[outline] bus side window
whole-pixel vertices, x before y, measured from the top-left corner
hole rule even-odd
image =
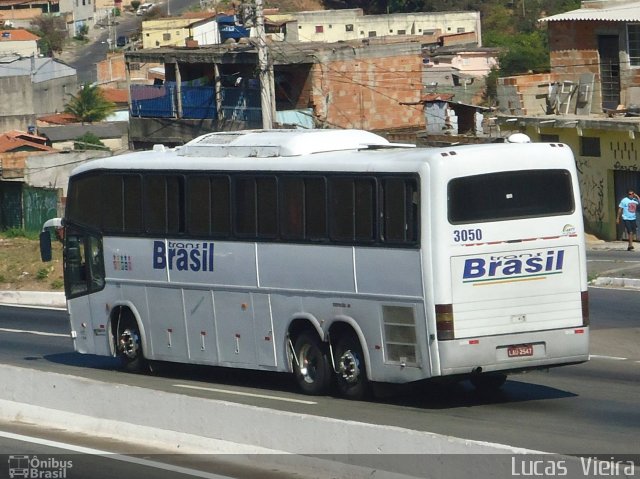
[[[384,242],[395,243],[414,243],[417,239],[418,205],[418,194],[415,180],[407,179],[392,178],[386,180],[382,183],[383,213],[383,229],[382,233]]]

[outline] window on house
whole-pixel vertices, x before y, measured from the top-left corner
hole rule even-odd
[[[465,32],[465,28],[463,27],[458,27],[457,29],[457,33],[463,33]]]
[[[369,31],[368,33],[368,37],[375,37],[377,36],[376,31]]]
[[[580,137],[580,156],[601,157],[600,141],[600,137]]]
[[[627,30],[628,52],[630,64],[632,66],[640,66],[640,24],[627,24]]]
[[[399,35],[404,35],[406,34],[406,30],[398,30],[397,33]]]
[[[163,33],[163,41],[167,41],[171,40],[171,34],[169,33]]]
[[[319,25],[315,26],[315,33],[323,33],[323,27],[322,25]]]
[[[541,142],[554,143],[559,143],[559,135],[547,134],[540,134],[540,140]]]
[[[345,25],[345,31],[348,32],[352,32],[354,31],[354,27],[353,24],[349,24]]]

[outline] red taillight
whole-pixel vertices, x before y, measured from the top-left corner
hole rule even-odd
[[[454,339],[454,333],[453,310],[452,304],[442,304],[438,305],[435,305],[436,318],[437,336],[438,340],[450,340]]]
[[[581,293],[582,315],[582,325],[585,326],[589,326],[590,322],[589,317],[589,310],[588,291],[582,291]]]

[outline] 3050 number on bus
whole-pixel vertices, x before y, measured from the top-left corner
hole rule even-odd
[[[480,241],[482,238],[482,230],[478,228],[479,229],[469,229],[453,230],[453,238],[455,242],[467,242]]]

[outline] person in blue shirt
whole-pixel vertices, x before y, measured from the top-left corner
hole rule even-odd
[[[628,235],[628,251],[634,250],[633,241],[636,234],[637,225],[636,220],[636,214],[637,208],[640,203],[640,198],[634,191],[630,189],[627,196],[620,201],[618,208],[616,224],[620,224],[621,219],[623,221],[625,229]]]

